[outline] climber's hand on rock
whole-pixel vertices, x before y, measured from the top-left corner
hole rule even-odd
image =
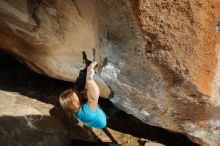
[[[87,80],[93,80],[94,72],[95,74],[94,68],[96,67],[97,63],[95,60],[94,62],[93,62],[88,66],[87,71]]]

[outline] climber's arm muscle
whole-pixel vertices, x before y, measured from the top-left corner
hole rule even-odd
[[[87,70],[87,79],[86,84],[87,90],[88,104],[91,109],[96,109],[98,104],[99,94],[99,88],[95,81],[93,80],[94,72],[94,68],[97,63],[96,62],[92,62],[94,63],[91,63]]]

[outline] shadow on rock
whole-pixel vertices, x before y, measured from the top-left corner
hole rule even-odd
[[[14,117],[10,116],[4,116],[0,117],[0,145],[19,145],[26,146],[31,145],[35,146],[40,145],[68,145],[69,141],[66,136],[67,134],[66,130],[60,123],[49,116],[33,115],[27,115],[25,116]]]

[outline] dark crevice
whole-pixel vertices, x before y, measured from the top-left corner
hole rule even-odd
[[[220,32],[220,22],[219,22],[217,23],[216,23],[215,27],[215,31],[218,32]]]
[[[34,22],[35,20],[36,25],[33,29],[33,31],[36,31],[40,26],[40,19],[37,14],[38,9],[39,9],[42,2],[42,0],[28,0],[27,2],[28,12],[30,17],[33,18]]]
[[[133,15],[136,20],[137,23],[141,28],[142,26],[140,18],[140,14],[141,14],[139,6],[140,1],[136,0],[129,0],[130,5],[132,9]]]
[[[78,15],[82,17],[80,10],[75,0],[72,0],[74,7],[75,7],[78,14]]]

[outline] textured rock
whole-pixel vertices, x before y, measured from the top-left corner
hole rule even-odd
[[[144,146],[163,146],[165,145],[153,142],[147,142],[147,144],[146,142]]]
[[[69,0],[57,1],[48,0],[44,1],[38,0],[21,0],[17,1],[7,0],[2,0],[0,3],[0,35],[1,39],[0,46],[17,57],[21,61],[27,65],[33,70],[39,73],[63,80],[74,81],[81,66],[81,53],[84,49],[92,59],[92,48],[95,47],[97,51],[96,60],[101,64],[107,60],[107,64],[98,72],[97,80],[102,91],[101,95],[106,97],[111,93],[104,81],[110,86],[114,93],[111,101],[125,111],[136,116],[144,122],[153,125],[161,127],[184,134],[194,141],[203,145],[220,145],[220,134],[219,127],[220,113],[219,86],[220,76],[219,72],[220,68],[219,62],[220,36],[219,28],[220,18],[220,2],[217,0],[197,0],[193,1],[187,0],[178,1],[172,0],[168,1],[162,0],[153,1],[139,0],[120,1],[98,0],[94,1],[86,0],[81,1]]]
[[[34,145],[32,146],[39,145],[67,145],[67,138],[65,138],[67,131],[63,125],[56,120],[50,117],[49,110],[54,106],[47,104],[28,98],[17,93],[2,91],[0,91],[0,98],[1,102],[0,107],[0,145]]]

